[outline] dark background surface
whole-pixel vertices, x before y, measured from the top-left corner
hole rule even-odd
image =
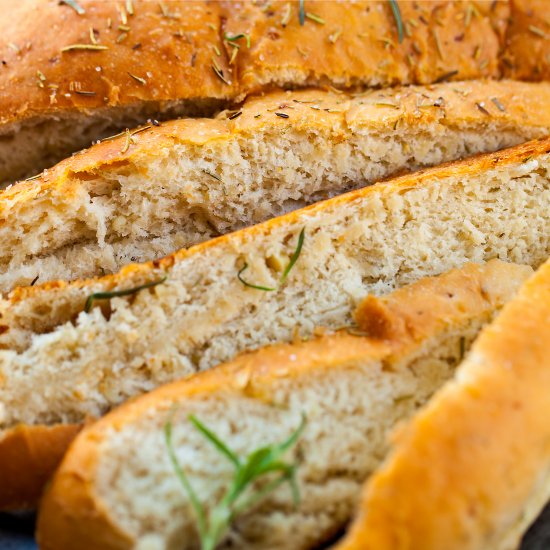
[[[32,535],[34,527],[34,515],[26,513],[14,515],[0,514],[0,550],[36,550],[37,546],[34,542]],[[521,550],[550,550],[550,503],[524,537]]]

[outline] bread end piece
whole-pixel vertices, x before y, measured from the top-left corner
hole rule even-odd
[[[515,299],[506,306],[495,322],[484,330],[460,367],[454,380],[444,387],[410,424],[396,434],[395,449],[385,465],[366,485],[359,514],[349,533],[336,550],[434,549],[459,550],[511,549],[517,547],[521,536],[550,497],[550,401],[548,397],[550,378],[548,343],[550,336],[550,265],[548,261],[525,285]]]

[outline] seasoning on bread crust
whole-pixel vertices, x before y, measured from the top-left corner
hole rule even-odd
[[[194,414],[241,456],[286,437],[304,414],[307,423],[296,445],[286,456],[298,458],[297,477],[301,503],[293,508],[290,492],[281,488],[237,520],[219,548],[286,550],[290,537],[295,550],[317,547],[344,526],[351,514],[363,479],[375,469],[387,450],[385,436],[389,428],[418,409],[451,374],[482,325],[489,321],[531,273],[530,268],[494,261],[484,265],[470,264],[439,277],[423,280],[382,298],[369,297],[357,318],[359,336],[343,331],[305,342],[277,345],[246,354],[213,370],[159,389],[118,409],[83,432],[71,447],[43,500],[37,532],[41,548],[63,550],[78,540],[83,549],[166,548],[177,545],[181,549],[196,548],[196,519],[169,461],[162,430],[173,409],[177,411],[172,421],[176,452],[207,511],[232,476],[232,468],[188,423],[188,414]],[[373,326],[377,327],[373,336],[368,336]]]
[[[18,286],[58,279],[70,280],[115,272],[128,263],[153,260],[177,250],[273,217],[328,196],[332,196],[400,172],[417,169],[477,153],[493,151],[548,134],[550,127],[550,83],[533,84],[509,81],[475,81],[463,83],[446,83],[425,87],[406,87],[351,95],[317,91],[279,92],[249,99],[238,111],[227,111],[214,120],[178,120],[157,126],[149,125],[100,144],[59,164],[32,181],[19,184],[0,195],[0,291],[5,293]]]
[[[522,535],[550,498],[550,418],[548,342],[550,338],[550,262],[546,262],[523,287],[492,324],[481,333],[452,381],[440,390],[412,421],[395,433],[393,450],[385,464],[366,484],[359,513],[347,536],[336,550],[387,550],[421,548],[425,550],[476,550],[517,548]]]

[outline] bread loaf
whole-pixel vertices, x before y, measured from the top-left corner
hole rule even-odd
[[[165,119],[183,115],[211,115],[216,109],[240,102],[249,93],[269,90],[274,87],[334,86],[341,88],[385,87],[400,84],[427,84],[442,81],[511,76],[538,80],[546,78],[548,62],[543,56],[546,24],[519,17],[513,27],[509,22],[511,10],[520,11],[526,0],[397,2],[399,16],[387,0],[347,2],[305,0],[302,18],[299,1],[175,1],[156,3],[143,0],[129,0],[128,4],[95,0],[60,2],[56,0],[29,0],[15,4],[9,0],[1,0],[0,8],[10,16],[1,19],[0,72],[0,181],[11,181],[35,173],[100,138],[144,123],[149,119]],[[544,18],[544,0],[539,0],[538,13]],[[542,36],[531,31],[542,24]],[[505,37],[509,38],[510,52],[505,51]],[[533,62],[533,43],[537,57]]]
[[[309,338],[317,327],[336,328],[350,323],[352,310],[368,294],[381,295],[426,276],[437,274],[468,262],[496,258],[538,266],[550,255],[550,243],[547,232],[550,214],[550,139],[545,139],[497,153],[412,174],[344,195],[177,253],[158,262],[127,267],[117,275],[89,281],[61,282],[18,289],[0,303],[0,425],[5,437],[18,424],[38,425],[79,424],[88,416],[98,416],[124,400],[194,372],[206,370],[243,352],[274,342],[290,341],[298,334]],[[0,467],[0,486],[5,484]]]
[[[547,262],[525,285],[514,300],[507,304],[496,321],[481,333],[456,375],[404,429],[397,431],[391,456],[366,485],[359,514],[348,536],[336,549],[341,550],[393,550],[397,548],[421,548],[425,550],[504,550],[518,547],[522,535],[550,498],[550,403],[548,396],[550,377],[548,346],[550,335],[550,262]]]
[[[403,88],[350,95],[313,91],[273,93],[262,98],[250,98],[239,111],[227,111],[215,120],[181,120],[157,126],[148,125],[140,132],[107,141],[54,167],[35,180],[17,185],[0,195],[0,291],[7,292],[16,286],[58,279],[68,280],[115,272],[127,263],[149,261],[216,236],[271,218],[316,200],[362,186],[401,171],[413,170],[476,153],[492,151],[547,134],[550,128],[550,84],[478,81]]]
[[[494,261],[482,266],[470,264],[459,270],[411,285],[381,299],[369,296],[357,315],[358,329],[371,337],[355,336],[343,331],[306,342],[268,347],[240,357],[232,362],[192,378],[159,389],[113,412],[80,435],[64,460],[41,506],[38,534],[41,549],[69,550],[77,540],[81,549],[197,549],[197,524],[187,495],[179,484],[165,446],[163,428],[170,418],[171,409],[177,411],[172,421],[176,453],[208,514],[234,475],[231,464],[189,424],[188,416],[193,413],[241,457],[257,448],[283,440],[300,424],[301,414],[306,418],[305,428],[297,443],[283,458],[296,462],[300,504],[294,508],[290,491],[282,487],[235,521],[228,535],[217,548],[304,550],[318,547],[346,524],[359,494],[361,482],[375,469],[386,452],[386,433],[397,422],[411,415],[449,378],[481,326],[512,296],[531,269]]]

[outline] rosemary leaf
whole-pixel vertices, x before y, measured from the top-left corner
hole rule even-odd
[[[89,50],[96,51],[107,50],[108,48],[107,46],[98,44],[72,44],[61,49],[61,52],[65,52],[77,50]]]
[[[325,25],[325,20],[319,16],[315,14],[310,12],[306,12],[305,16],[309,19],[321,25]]]
[[[300,255],[303,245],[305,237],[305,228],[302,229],[299,235],[298,240],[297,246],[291,258],[289,263],[284,271],[279,284],[283,284],[286,280],[290,272],[294,266]]]
[[[249,49],[251,45],[250,36],[250,35],[246,33],[242,33],[232,36],[227,33],[225,33],[225,40],[232,42],[236,41],[242,38],[245,38],[247,47]]]
[[[172,439],[173,422],[173,417],[176,411],[173,409],[169,421],[165,424],[164,429],[165,441],[171,463],[181,484],[185,489],[189,496],[190,501],[198,521],[198,528],[201,539],[204,537],[206,530],[206,514],[200,502],[196,493],[192,487],[185,473],[181,467],[175,454]]]
[[[404,37],[403,24],[400,9],[398,4],[396,0],[389,0],[392,11],[396,22],[398,34],[398,43],[402,43]]]
[[[289,482],[295,505],[299,503],[300,496],[296,478],[297,464],[286,463],[281,459],[283,454],[296,444],[306,427],[306,418],[304,414],[297,429],[282,443],[269,445],[256,449],[245,457],[241,458],[195,416],[190,414],[189,420],[200,433],[213,445],[215,449],[228,459],[234,467],[234,475],[222,498],[211,509],[208,514],[201,503],[186,474],[179,463],[174,449],[172,437],[174,411],[164,427],[165,442],[170,461],[180,482],[188,496],[198,522],[198,529],[202,550],[213,550],[223,539],[236,517],[250,509],[285,482]],[[280,474],[254,491],[253,485],[262,477],[270,474]]]
[[[305,11],[304,0],[299,0],[299,21],[301,26],[303,26],[305,23]]]
[[[242,274],[248,267],[247,262],[238,273],[237,276],[240,282],[244,284],[245,286],[259,290],[268,291],[274,291],[284,284],[288,276],[298,259],[301,253],[305,237],[305,227],[303,227],[299,235],[297,245],[295,250],[279,281],[277,287],[267,287],[256,285],[249,283],[242,278]]]
[[[94,301],[99,300],[105,300],[117,297],[121,297],[131,295],[145,289],[154,287],[165,282],[167,278],[165,275],[163,278],[139,286],[124,290],[99,292],[89,295],[86,301],[84,310],[87,314],[91,309]]]
[[[80,16],[81,15],[85,13],[85,9],[75,0],[61,0],[61,2],[67,5],[77,12]]]
[[[277,288],[275,287],[268,287],[257,285],[252,284],[244,280],[242,277],[243,272],[249,267],[247,263],[245,263],[242,269],[238,271],[237,277],[241,283],[245,285],[247,287],[251,288],[268,292],[277,290]]]

